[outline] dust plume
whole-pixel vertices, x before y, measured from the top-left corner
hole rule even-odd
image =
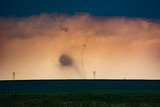
[[[16,72],[16,79],[76,79],[81,78],[86,79],[93,78],[92,72],[96,70],[96,78],[115,79],[124,79],[122,78],[131,79],[160,79],[160,24],[158,20],[153,20],[138,18],[116,17],[96,17],[89,14],[78,14],[70,16],[71,15],[57,14],[41,14],[41,15],[22,18],[7,18],[1,17],[0,20],[0,79],[12,79],[12,72]]]

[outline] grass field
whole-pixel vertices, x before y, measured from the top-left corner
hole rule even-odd
[[[113,91],[70,91],[67,92],[65,91],[57,92],[59,91],[47,91],[39,92],[35,91],[29,92],[1,92],[0,95],[0,107],[160,107],[160,91],[115,91],[111,90]]]

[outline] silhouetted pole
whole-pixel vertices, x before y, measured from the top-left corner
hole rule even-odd
[[[96,79],[96,71],[93,71],[93,79]]]
[[[84,59],[84,54],[86,46],[86,44],[83,44],[82,48],[81,57],[82,69],[83,72],[85,72]]]
[[[13,75],[12,80],[15,80],[15,72],[13,72],[12,75]]]

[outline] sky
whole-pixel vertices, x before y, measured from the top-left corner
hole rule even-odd
[[[68,14],[73,15],[78,12],[84,12],[89,13],[96,16],[122,16],[131,17],[148,18],[159,19],[160,17],[159,11],[160,9],[160,1],[158,0],[99,0],[101,1],[97,0],[16,0],[12,1],[8,0],[1,0],[0,3],[0,16],[4,16],[8,17],[12,16],[13,17],[23,17],[40,14],[43,13],[54,13],[52,12],[60,13],[64,13]]]
[[[102,1],[94,0],[50,0],[15,0],[12,2],[9,0],[1,0],[0,3],[0,80],[9,80],[13,78],[11,73],[15,72],[16,76],[16,79],[94,79],[92,78],[102,79],[160,79],[160,24],[159,20],[160,16],[159,12],[160,8],[160,0],[100,0]],[[93,72],[95,72],[95,77],[93,73]]]

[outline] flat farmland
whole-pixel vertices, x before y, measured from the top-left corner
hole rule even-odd
[[[3,107],[160,107],[160,84],[159,86],[160,81],[158,80],[18,80],[14,81],[1,81],[0,84],[0,106]],[[127,87],[127,85],[129,86],[131,87]]]

